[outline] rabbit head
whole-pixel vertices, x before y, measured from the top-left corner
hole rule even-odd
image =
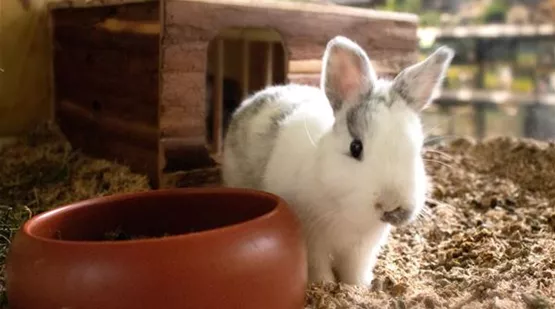
[[[323,57],[321,87],[328,99],[335,117],[332,129],[321,138],[320,145],[318,175],[326,190],[340,201],[346,216],[354,220],[368,220],[369,216],[382,222],[398,226],[412,221],[424,206],[428,185],[423,159],[421,155],[424,139],[424,134],[419,113],[430,104],[434,91],[439,88],[454,54],[450,48],[441,47],[424,60],[404,69],[392,80],[379,79],[365,51],[354,42],[338,35],[328,43]]]

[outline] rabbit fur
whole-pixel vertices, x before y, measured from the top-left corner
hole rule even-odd
[[[449,47],[440,47],[426,59],[403,70],[393,80],[379,79],[366,53],[356,42],[342,36],[337,36],[328,42],[323,57],[320,87],[295,84],[269,86],[245,99],[234,112],[224,142],[222,173],[224,186],[263,190],[278,195],[288,202],[302,223],[307,250],[309,282],[328,281],[359,285],[369,285],[373,278],[373,270],[380,249],[387,239],[392,226],[399,226],[412,222],[423,208],[428,188],[428,181],[421,155],[424,139],[424,135],[419,113],[431,102],[433,93],[439,88],[454,54]]]

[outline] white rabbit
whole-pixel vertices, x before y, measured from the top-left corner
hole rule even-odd
[[[433,92],[438,89],[455,52],[442,46],[424,61],[404,69],[394,80],[378,79],[367,55],[356,43],[342,36],[337,36],[328,43],[324,55],[320,88],[295,84],[272,86],[258,92],[245,100],[234,113],[225,139],[222,172],[224,186],[252,188],[277,194],[286,200],[301,220],[308,251],[309,282],[332,281],[360,285],[369,285],[373,278],[373,270],[380,248],[387,239],[391,226],[398,226],[412,221],[424,205],[428,184],[421,153],[424,137],[419,114],[430,102]]]

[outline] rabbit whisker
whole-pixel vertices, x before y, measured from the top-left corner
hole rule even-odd
[[[435,163],[442,165],[451,169],[454,167],[444,162],[438,161],[440,160],[426,159],[422,159],[426,162]]]
[[[449,159],[453,159],[454,158],[450,155],[444,152],[437,150],[429,149],[425,149],[425,152],[436,153],[445,157]]]
[[[427,201],[430,202],[434,203],[442,207],[445,207],[450,209],[454,209],[455,207],[452,205],[435,199],[430,197],[427,197]]]
[[[316,144],[309,131],[307,125],[306,120],[306,116],[305,114],[304,121],[304,125],[305,131],[312,145],[312,146],[316,147]]]
[[[424,143],[425,144],[427,144],[438,140],[447,139],[449,138],[452,139],[458,138],[458,136],[454,135],[446,135],[442,136],[438,136],[430,137],[425,138]]]
[[[441,124],[437,124],[432,127],[428,129],[426,128],[424,128],[424,135],[429,135],[431,131],[432,131],[438,128],[438,126],[439,128]]]

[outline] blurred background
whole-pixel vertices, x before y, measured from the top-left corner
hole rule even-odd
[[[555,35],[555,0],[307,0],[303,2],[316,2],[393,11],[416,13],[420,19],[418,34],[420,42],[420,55],[422,59],[441,45],[448,45],[456,50],[456,57],[450,69],[442,92],[437,94],[434,104],[425,114],[425,123],[430,135],[452,136],[471,136],[477,139],[499,136],[525,137],[546,140],[555,138]]]
[[[441,45],[448,45],[456,50],[456,57],[450,69],[442,92],[438,93],[433,105],[424,113],[426,129],[429,134],[447,137],[470,136],[479,139],[498,136],[526,137],[544,140],[555,138],[555,24],[555,0],[284,0],[280,1],[311,2],[382,10],[415,13],[420,19],[418,33],[421,59]],[[49,80],[50,51],[44,0],[0,0],[0,115],[4,115],[0,125],[0,137],[15,135],[27,130],[40,120],[51,116]]]

